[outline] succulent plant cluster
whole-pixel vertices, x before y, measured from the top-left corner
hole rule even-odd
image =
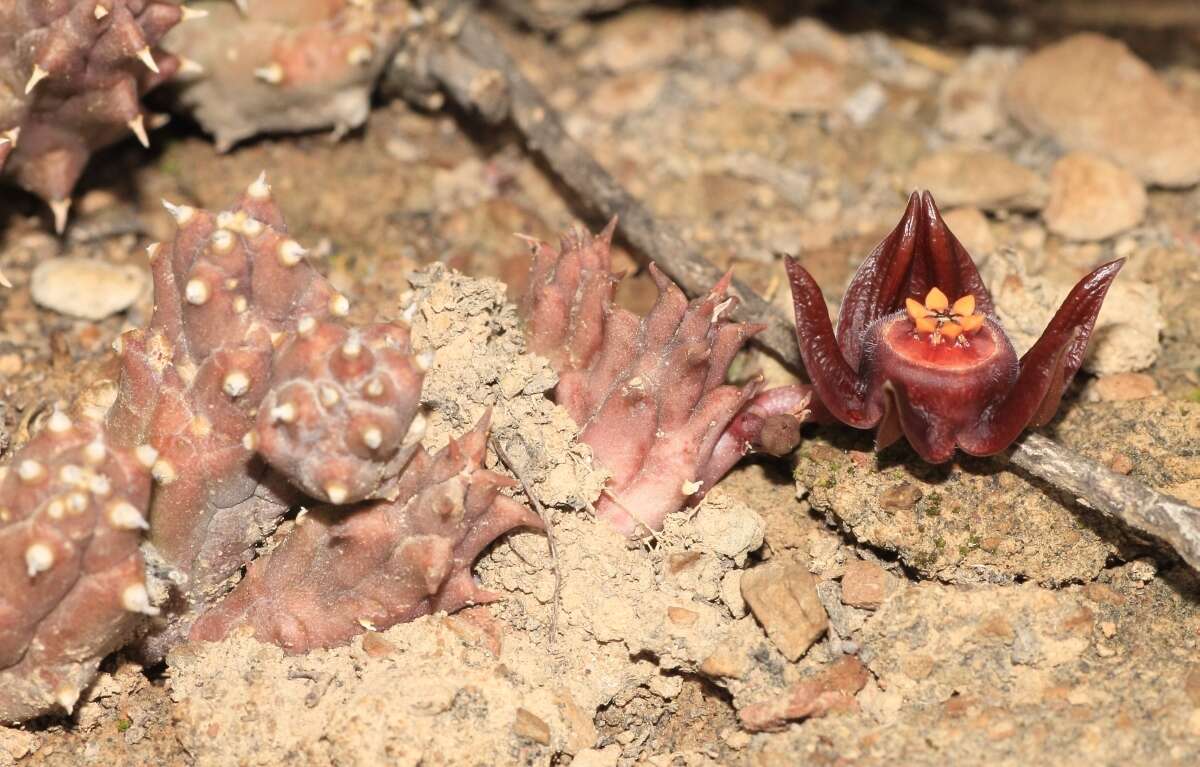
[[[405,320],[361,325],[348,322],[349,303],[305,260],[306,250],[290,237],[264,177],[257,179],[232,208],[219,213],[167,203],[178,227],[172,241],[149,246],[157,306],[150,324],[118,338],[120,373],[105,407],[89,409],[87,418],[56,412],[4,470],[0,502],[0,720],[20,720],[60,708],[69,712],[103,656],[135,638],[142,657],[153,659],[189,636],[200,617],[198,636],[211,636],[223,625],[248,622],[293,651],[346,640],[356,632],[487,598],[472,583],[469,566],[482,548],[515,525],[539,525],[538,518],[499,492],[507,480],[482,468],[487,423],[432,458],[418,446],[424,425],[419,398],[427,356],[413,352]],[[272,555],[254,558],[290,508],[315,501],[329,504],[293,523]],[[310,579],[295,577],[298,569],[329,563]],[[305,623],[303,605],[320,620]]]
[[[89,405],[52,413],[0,475],[0,720],[21,720],[54,710],[71,711],[104,655],[134,640],[143,657],[157,660],[181,640],[216,640],[241,627],[294,653],[345,642],[359,633],[497,598],[473,581],[472,563],[492,541],[517,527],[541,528],[541,519],[502,491],[514,482],[485,468],[489,418],[432,456],[424,452],[421,388],[432,357],[414,349],[406,319],[364,324],[349,321],[350,304],[306,259],[305,248],[291,238],[264,176],[258,177],[232,208],[218,213],[166,203],[178,226],[173,240],[148,247],[157,303],[150,324],[119,337],[119,379]],[[1077,284],[1039,342],[1019,361],[992,312],[991,299],[967,253],[949,231],[928,194],[914,195],[900,224],[869,256],[847,290],[835,332],[816,284],[803,268],[789,260],[800,349],[814,383],[762,390],[758,375],[741,386],[726,383],[732,361],[759,327],[728,319],[735,305],[728,275],[693,301],[652,265],[658,300],[644,318],[615,305],[610,249],[615,222],[597,236],[570,233],[557,248],[534,240],[530,287],[523,304],[530,350],[547,357],[560,377],[553,393],[610,479],[594,506],[599,517],[630,537],[661,529],[667,515],[697,501],[750,450],[784,454],[798,444],[800,423],[817,419],[876,429],[880,448],[904,435],[926,461],[947,460],[958,447],[980,455],[1004,449],[1026,426],[1050,419],[1083,357],[1096,314],[1120,262],[1103,266]]]

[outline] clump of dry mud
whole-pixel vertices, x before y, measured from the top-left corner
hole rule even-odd
[[[1003,583],[1030,579],[1046,585],[1091,581],[1101,573],[1110,557],[1133,558],[1140,549],[1123,531],[1079,503],[1000,461],[962,457],[950,466],[930,466],[909,458],[909,450],[902,445],[878,455],[870,451],[869,437],[847,443],[841,431],[837,446],[820,434],[801,446],[794,476],[811,507],[863,543],[893,553],[921,575],[955,583]],[[1200,432],[1200,406],[1157,397],[1135,401],[1076,405],[1056,423],[1055,437],[1083,454],[1166,492],[1194,503],[1200,492],[1200,458],[1195,453],[1195,435]],[[1115,444],[1113,434],[1127,435]]]

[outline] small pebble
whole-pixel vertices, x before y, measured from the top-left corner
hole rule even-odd
[[[31,291],[34,302],[43,307],[68,316],[92,320],[100,320],[128,309],[148,286],[147,274],[140,268],[130,265],[121,266],[102,261],[80,258],[61,258],[42,261],[32,272]]]
[[[1116,402],[1136,400],[1154,396],[1160,392],[1156,382],[1150,375],[1142,373],[1125,372],[1106,375],[1099,378],[1090,386],[1089,399],[1097,401]]]
[[[1105,239],[1139,224],[1146,214],[1147,196],[1142,183],[1131,173],[1100,157],[1082,152],[1075,152],[1058,160],[1051,171],[1049,200],[1043,212],[1043,216],[1050,231],[1072,240],[1093,241]]]
[[[999,152],[979,149],[951,149],[934,153],[920,160],[912,170],[909,187],[930,190],[941,207],[970,206],[991,210],[1002,209],[1039,209],[1046,199],[1046,184],[1035,172],[1018,164]]]

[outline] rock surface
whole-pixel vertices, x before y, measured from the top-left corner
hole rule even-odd
[[[1019,52],[1012,50],[982,47],[975,50],[951,73],[941,83],[938,93],[938,127],[945,134],[960,139],[979,139],[992,135],[1003,127],[1007,119],[1002,103],[1003,86],[1020,61]]]
[[[1159,336],[1164,326],[1158,287],[1123,275],[1111,286],[1097,320],[1082,369],[1088,372],[1106,374],[1142,370],[1153,364],[1161,347]],[[997,312],[1018,354],[1023,354],[1038,338],[1074,283],[1075,275],[1030,275],[1020,253],[994,253],[981,264],[981,275],[991,288]]]
[[[100,320],[123,311],[130,307],[148,287],[149,279],[145,270],[131,265],[117,265],[102,261],[73,257],[53,259],[41,262],[33,273],[30,288],[34,301],[41,306],[68,316],[92,320]]]
[[[1177,96],[1150,66],[1133,54],[1123,43],[1095,34],[1078,34],[1042,49],[1025,60],[1013,75],[1006,90],[1006,102],[1013,115],[1032,132],[1050,137],[1067,149],[1091,151],[1118,163],[1147,183],[1165,186],[1187,186],[1200,181],[1200,113]]]
[[[828,618],[817,594],[813,577],[803,565],[786,562],[771,562],[755,568],[744,574],[741,580],[742,595],[754,615],[766,630],[767,634],[784,655],[791,661],[799,659],[825,631],[828,625]]]
[[[1135,226],[1144,218],[1147,205],[1147,195],[1140,181],[1130,172],[1100,157],[1084,152],[1073,152],[1057,161],[1051,170],[1049,200],[1042,214],[1050,231],[1070,239],[1087,241],[1105,239]]]
[[[977,259],[989,253],[996,248],[997,243],[987,218],[978,208],[970,207],[952,209],[944,214],[944,219],[947,225],[973,257]]]
[[[1047,194],[1045,182],[1034,172],[1014,162],[1004,155],[990,150],[966,149],[952,149],[935,153],[922,160],[912,169],[909,186],[916,189],[928,189],[943,207],[972,206],[987,210],[1006,209],[1030,210],[1040,208]]]

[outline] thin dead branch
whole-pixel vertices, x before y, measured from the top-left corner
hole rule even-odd
[[[1087,505],[1106,516],[1115,519],[1168,545],[1195,570],[1200,571],[1200,510],[1178,499],[1154,490],[1129,477],[1118,474],[1097,463],[1075,453],[1042,435],[1030,432],[1008,454],[1012,463],[1053,486],[1085,501]]]
[[[495,437],[491,437],[489,441],[500,462],[510,471],[521,485],[533,509],[542,521],[546,535],[554,578],[554,582],[549,629],[549,641],[553,645],[558,633],[558,621],[561,597],[562,578],[555,536],[551,518],[535,492],[531,483],[527,481],[523,473],[511,459]]]

